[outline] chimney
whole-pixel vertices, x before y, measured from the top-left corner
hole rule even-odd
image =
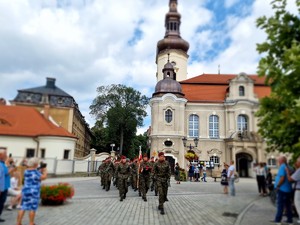
[[[49,104],[45,104],[44,106],[44,110],[42,111],[44,111],[44,115],[45,119],[49,120],[49,116],[50,106]]]
[[[47,88],[51,88],[54,89],[55,87],[55,83],[56,79],[55,78],[51,78],[47,77],[46,80],[47,78],[46,86]]]

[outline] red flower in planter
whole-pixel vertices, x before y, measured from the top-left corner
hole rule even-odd
[[[66,200],[68,198],[72,198],[74,195],[74,190],[73,186],[67,183],[59,183],[59,184],[47,186],[48,185],[43,185],[41,188],[41,196],[42,204],[47,205],[56,205],[63,204]]]

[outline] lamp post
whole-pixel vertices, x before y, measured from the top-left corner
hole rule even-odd
[[[189,149],[188,152],[191,151],[192,151],[192,149],[197,147],[198,145],[199,139],[198,138],[194,138],[193,140],[195,145],[193,146],[192,146],[191,142],[189,146],[187,146],[187,138],[185,137],[183,138],[182,139],[184,147],[187,147]]]
[[[199,139],[198,138],[194,138],[194,141],[193,139],[195,146],[192,146],[192,144],[188,145],[190,146],[185,145],[187,144],[187,138],[185,137],[182,139],[184,147],[188,147],[190,152],[193,148],[194,148],[198,146]]]
[[[114,142],[113,144],[110,144],[110,145],[112,148],[112,152],[113,150],[113,149],[115,146]]]

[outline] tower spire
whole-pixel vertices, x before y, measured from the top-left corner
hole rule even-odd
[[[176,71],[177,75],[175,76],[177,81],[185,80],[187,76],[187,64],[189,44],[188,42],[181,38],[180,34],[181,16],[177,9],[178,5],[178,0],[169,0],[169,10],[165,16],[165,33],[164,38],[157,42],[157,47],[156,58],[156,62],[158,66],[157,68],[157,72],[156,76],[158,81],[163,79],[165,75],[161,73],[161,72],[165,64],[167,58],[169,63],[170,61],[174,67]]]

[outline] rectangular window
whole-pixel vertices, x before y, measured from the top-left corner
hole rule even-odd
[[[200,116],[196,115],[193,114],[189,116],[189,137],[198,137],[199,135],[199,117]]]
[[[41,151],[41,153],[40,157],[44,159],[45,157],[45,151],[47,150],[44,149],[39,150]]]
[[[69,156],[70,150],[64,150],[64,154],[63,159],[69,159]]]
[[[213,139],[214,138],[219,138],[219,117],[215,115],[211,115],[209,118],[209,137]]]
[[[35,156],[35,149],[27,149],[26,152],[26,156],[27,158],[31,158]]]

